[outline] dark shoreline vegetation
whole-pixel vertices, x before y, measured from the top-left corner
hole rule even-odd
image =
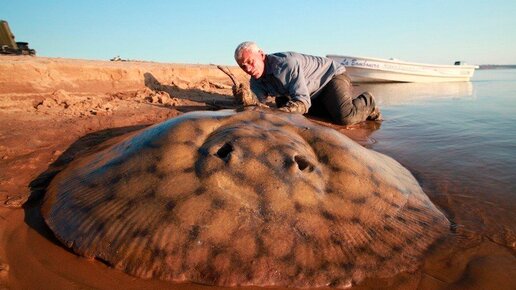
[[[480,70],[485,69],[516,69],[516,65],[498,65],[487,64],[483,65],[479,65],[479,68]]]

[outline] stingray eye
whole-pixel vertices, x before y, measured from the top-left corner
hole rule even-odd
[[[234,149],[231,143],[225,143],[216,153],[215,155],[227,162],[229,160],[230,154]]]
[[[298,166],[301,171],[303,171],[312,172],[314,169],[314,165],[310,162],[304,157],[302,156],[296,155],[294,158],[294,159]]]

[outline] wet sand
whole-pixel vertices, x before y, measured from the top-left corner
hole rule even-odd
[[[2,57],[0,65],[0,200],[4,206],[0,208],[0,285],[14,289],[36,288],[41,289],[111,289],[116,288],[139,289],[213,289],[217,287],[192,284],[174,284],[165,282],[139,279],[110,268],[101,262],[78,257],[60,244],[45,225],[39,213],[39,205],[46,186],[53,176],[77,155],[83,154],[91,147],[115,136],[194,110],[213,110],[215,105],[229,104],[231,91],[229,78],[212,66],[180,65],[132,62],[122,63],[25,57]],[[467,198],[474,190],[430,170],[421,170],[416,161],[404,160],[403,154],[383,145],[382,141],[397,137],[395,133],[386,136],[383,132],[390,123],[379,124],[368,122],[351,128],[332,126],[361,144],[392,156],[413,171],[434,203],[441,208],[455,224],[448,238],[431,249],[420,271],[413,273],[403,273],[389,279],[368,280],[353,289],[513,289],[516,284],[516,271],[514,217],[510,206],[494,215],[481,203],[461,203],[461,198]],[[387,116],[393,118],[401,112],[386,110]],[[246,79],[235,67],[231,69],[241,80]]]

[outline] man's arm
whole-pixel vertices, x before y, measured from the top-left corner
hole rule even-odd
[[[291,57],[287,62],[287,66],[284,70],[283,74],[285,84],[290,96],[294,100],[300,101],[306,106],[306,112],[311,105],[310,93],[307,86],[305,77],[301,67],[296,59]]]

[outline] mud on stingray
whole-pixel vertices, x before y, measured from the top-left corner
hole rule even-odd
[[[429,246],[448,232],[449,222],[441,212],[432,204],[410,172],[390,157],[362,147],[337,131],[314,124],[302,116],[261,110],[250,110],[242,112],[227,111],[190,113],[120,137],[103,146],[101,150],[75,160],[51,181],[41,207],[44,219],[59,240],[82,256],[101,259],[115,268],[139,277],[227,286],[246,285],[304,287],[326,286],[347,287],[369,277],[390,277],[400,272],[416,270]]]

